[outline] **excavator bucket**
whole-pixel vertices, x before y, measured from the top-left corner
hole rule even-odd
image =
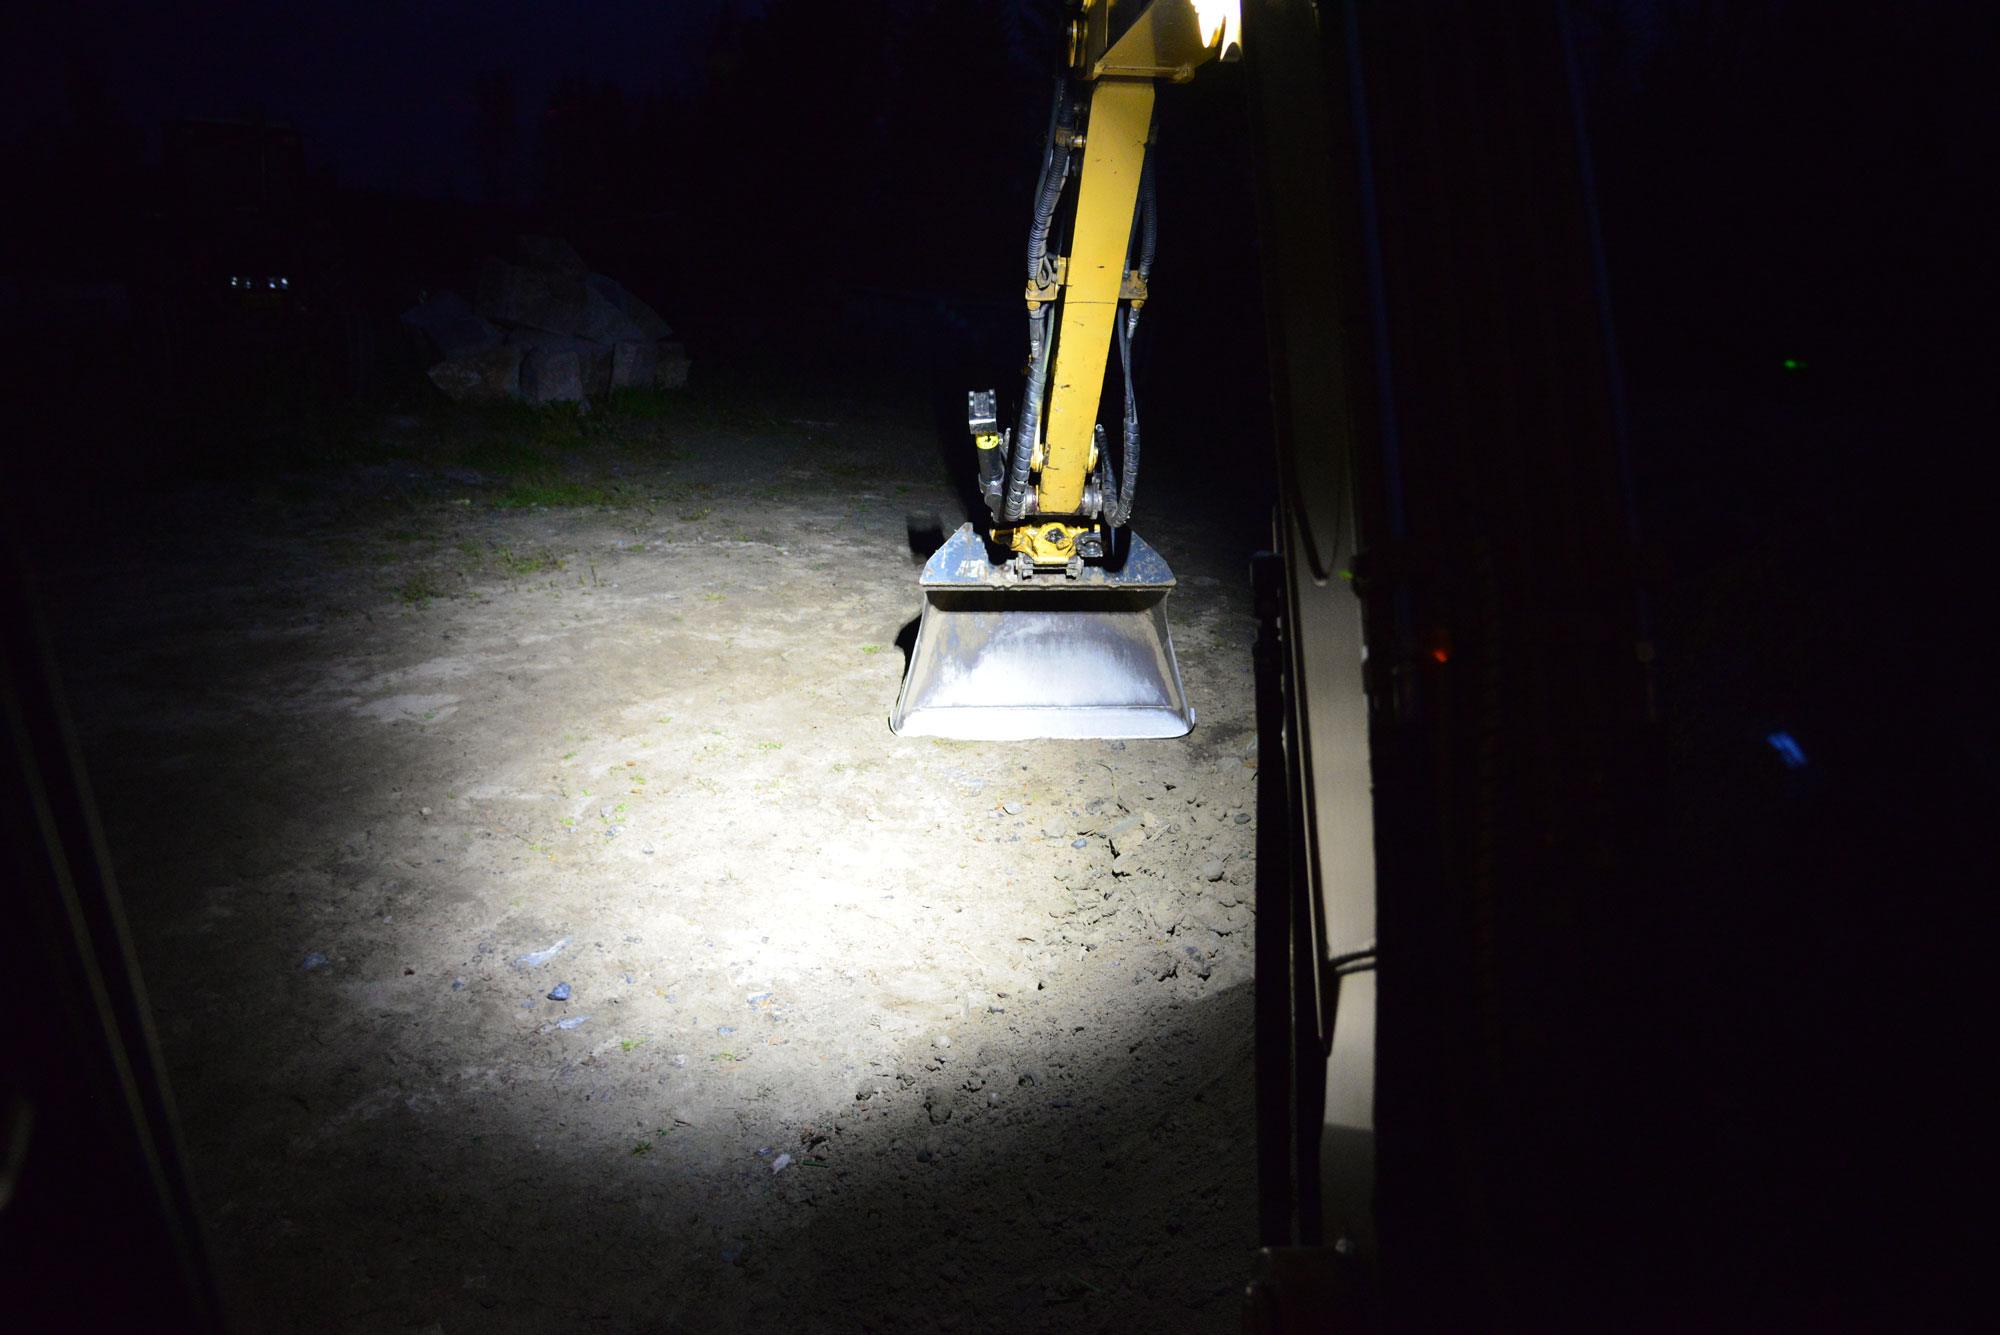
[[[1180,677],[1163,603],[1176,582],[1159,554],[1127,530],[1121,531],[1118,558],[1112,566],[1086,566],[1078,579],[1056,572],[1021,580],[1008,565],[990,565],[984,540],[966,523],[928,559],[921,581],[925,599],[915,645],[890,725],[897,735],[975,740],[1172,738],[1187,734],[1195,722]]]

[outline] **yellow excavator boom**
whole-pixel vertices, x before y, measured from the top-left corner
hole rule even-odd
[[[924,613],[891,726],[900,734],[985,739],[1171,737],[1187,733],[1195,721],[1182,686],[1163,604],[1175,583],[1166,562],[1127,530],[1140,452],[1129,343],[1146,299],[1151,250],[1149,155],[1156,82],[1184,82],[1208,59],[1237,57],[1238,0],[1153,0],[1111,41],[1113,0],[1087,0],[1071,28],[1067,77],[1058,86],[1035,203],[1026,292],[1031,334],[1028,373],[1017,426],[1001,428],[993,391],[969,395],[968,423],[977,449],[981,488],[994,518],[985,539],[968,523],[929,559],[923,575]],[[1099,419],[1101,391],[1114,342],[1124,371],[1126,398],[1115,451],[1107,448]],[[1067,256],[1054,253],[1055,215],[1062,199],[1073,196]]]
[[[1152,79],[1100,78],[1091,93],[1086,147],[1064,286],[1057,306],[1061,312],[1038,497],[1042,512],[1061,515],[1080,513],[1087,475],[1095,464],[1093,445],[1102,383],[1126,277],[1126,266],[1154,100]]]

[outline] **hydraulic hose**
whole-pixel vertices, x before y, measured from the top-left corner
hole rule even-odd
[[[1049,306],[1045,305],[1030,314],[1030,348],[1029,369],[1008,465],[1007,489],[998,517],[1004,521],[1017,521],[1026,515],[1032,457],[1039,438],[1050,348],[1049,329]]]
[[[1140,456],[1140,433],[1132,373],[1130,342],[1139,318],[1139,310],[1128,307],[1118,318],[1116,331],[1124,391],[1124,406],[1121,436],[1121,462],[1114,474],[1107,456],[1099,458],[1098,489],[1102,500],[1104,520],[1113,528],[1122,527],[1129,521],[1133,509]]]
[[[1131,340],[1139,319],[1140,309],[1129,305],[1119,315],[1116,331],[1124,394],[1121,436],[1121,460],[1114,474],[1108,459],[1099,459],[1098,484],[1106,522],[1116,529],[1128,523],[1134,506],[1141,442],[1132,367]],[[1137,261],[1134,270],[1143,283],[1153,263],[1157,238],[1157,199],[1154,182],[1154,155],[1148,150],[1143,163],[1139,187],[1136,247]]]
[[[1007,466],[1007,485],[997,516],[1009,522],[1026,517],[1032,457],[1039,442],[1051,341],[1048,305],[1042,305],[1029,314],[1029,372]],[[1027,251],[1027,273],[1030,284],[1039,285],[1051,280],[1048,241],[1056,209],[1068,176],[1071,150],[1066,132],[1073,128],[1074,110],[1063,80],[1057,79]]]
[[[1062,79],[1057,79],[1042,167],[1037,186],[1027,257],[1027,276],[1030,283],[1038,284],[1046,280],[1041,270],[1047,258],[1047,242],[1054,216],[1068,172],[1070,149],[1066,132],[1073,128],[1074,113]]]

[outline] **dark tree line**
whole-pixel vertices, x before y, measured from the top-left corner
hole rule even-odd
[[[1057,49],[1052,23],[1059,9],[991,0],[888,0],[861,8],[775,0],[746,22],[724,14],[712,36],[695,90],[637,95],[580,74],[564,78],[539,116],[538,206],[556,224],[681,288],[701,287],[711,303],[748,303],[797,313],[825,301],[830,290],[857,287],[912,289],[990,286],[1003,293],[1014,273]],[[497,160],[503,135],[481,134]]]

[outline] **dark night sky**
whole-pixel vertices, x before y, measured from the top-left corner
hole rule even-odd
[[[115,6],[87,3],[66,14],[36,17],[12,41],[5,74],[6,133],[28,136],[71,115],[73,79],[101,77],[113,110],[144,130],[180,116],[266,117],[300,127],[316,161],[332,164],[344,185],[429,196],[476,191],[473,168],[474,80],[482,74],[511,74],[524,129],[545,107],[558,79],[574,72],[612,81],[631,96],[690,88],[701,76],[726,6],[741,20],[763,7],[755,0],[570,0],[562,4],[459,0],[394,3],[389,0],[294,0],[290,3],[196,3]]]
[[[536,128],[560,79],[575,74],[616,85],[627,98],[699,95],[718,47],[768,9],[768,0],[573,0],[560,4],[515,0],[428,0],[414,4],[375,0],[296,0],[292,3],[194,3],[131,5],[87,3],[19,19],[0,61],[0,141],[11,156],[75,120],[79,88],[102,87],[110,112],[141,131],[151,148],[160,123],[180,117],[267,118],[301,129],[314,164],[332,165],[343,185],[400,194],[476,197],[474,86],[480,76],[511,77],[525,148],[533,152]],[[1000,0],[1012,63],[1038,75],[1056,58],[1044,32],[1060,0]],[[852,7],[855,31],[880,30],[885,50],[903,12],[923,10],[927,0],[882,0]],[[872,72],[853,70],[858,87]]]

